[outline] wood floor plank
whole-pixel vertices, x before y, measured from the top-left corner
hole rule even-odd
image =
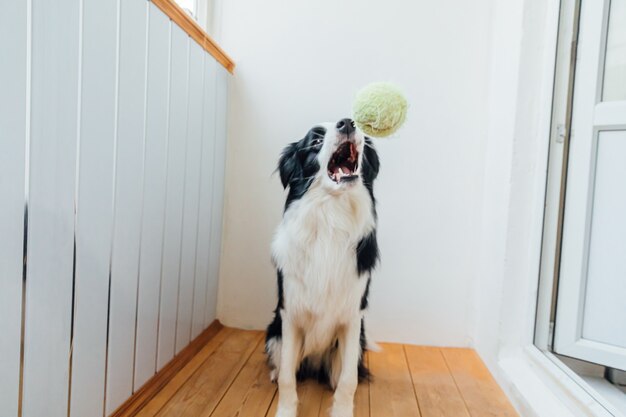
[[[276,413],[277,409],[278,399],[278,391],[277,391],[267,412],[265,415],[265,417],[274,417]]]
[[[464,401],[449,370],[440,348],[405,345],[404,347],[414,387],[422,417],[469,417]]]
[[[325,391],[329,391],[329,389],[316,381],[310,380],[298,383],[299,410],[298,417],[319,417],[322,403],[322,399]]]
[[[518,415],[475,351],[470,349],[450,348],[441,348],[442,353],[459,390],[472,417],[517,417]]]
[[[255,331],[237,331],[232,334],[211,354],[197,370],[171,398],[159,412],[156,416],[163,417],[208,417],[213,411],[262,339],[262,333]]]
[[[236,330],[229,328],[222,328],[207,344],[159,393],[146,404],[137,415],[139,417],[154,417],[172,397],[204,362],[214,353],[216,349],[224,343]]]
[[[369,352],[369,366],[374,378],[369,386],[370,396],[370,412],[372,417],[420,417],[420,412],[414,391],[408,366],[402,345],[394,344],[380,344],[383,350],[379,352]]]
[[[318,417],[330,417],[330,410],[332,406],[333,400],[333,395],[334,395],[333,391],[327,388],[323,392]]]
[[[269,372],[263,343],[259,343],[256,349],[229,389],[211,415],[215,417],[255,417],[264,416],[270,405],[277,389],[276,385],[270,381]]]

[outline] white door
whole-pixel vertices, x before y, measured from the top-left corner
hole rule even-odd
[[[558,353],[626,371],[626,0],[582,0],[580,28],[576,67],[570,146],[563,226],[563,236],[554,347]]]

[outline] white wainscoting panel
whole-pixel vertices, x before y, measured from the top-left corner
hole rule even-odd
[[[141,227],[141,242],[139,276],[139,290],[137,316],[137,334],[136,338],[134,388],[138,389],[156,372],[157,340],[163,240],[163,230],[165,215],[167,155],[169,96],[170,31],[172,23],[153,5],[149,3],[148,32],[148,51],[145,152],[144,157],[143,209]]]
[[[28,11],[26,2],[7,2],[0,16],[0,49],[4,57],[0,61],[0,95],[0,168],[0,206],[0,335],[0,410],[10,416],[17,415],[20,380],[20,347],[22,303],[24,221],[26,202],[25,184],[27,123],[28,65],[29,54]]]
[[[117,139],[116,143],[115,204],[111,270],[111,277],[106,396],[106,414],[111,413],[133,393],[133,375],[137,294],[143,189],[143,176],[146,82],[147,2],[143,0],[127,0],[120,3],[120,24]]]
[[[113,1],[82,0],[82,49],[79,144],[78,149],[76,229],[75,277],[71,371],[71,395],[70,408],[71,414],[82,416],[95,416],[103,413],[105,393],[111,265],[111,254],[113,222],[117,110],[118,14],[118,3]]]
[[[70,340],[71,334],[75,192],[78,125],[80,12],[78,2],[52,2],[48,0],[32,0],[31,30],[31,110],[28,195],[27,274],[26,279],[24,356],[22,390],[22,417],[67,416],[68,409]]]
[[[158,333],[157,371],[173,358],[175,351],[175,344],[179,287],[179,273],[180,269],[183,210],[185,165],[188,103],[188,87],[189,37],[178,27],[173,25],[171,32],[170,87],[167,176],[166,193],[166,207],[161,284],[159,326]]]

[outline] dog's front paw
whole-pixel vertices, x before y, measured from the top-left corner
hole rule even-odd
[[[277,411],[275,417],[297,417],[297,407],[289,407],[279,406]]]
[[[352,402],[339,401],[335,401],[332,407],[330,415],[332,417],[353,417],[353,406]]]
[[[297,397],[294,398],[285,394],[284,398],[279,398],[279,402],[277,411],[275,417],[297,417],[298,403]]]

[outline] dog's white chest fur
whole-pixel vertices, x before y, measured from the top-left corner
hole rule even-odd
[[[283,319],[292,320],[304,333],[304,355],[320,353],[329,346],[335,336],[337,328],[360,313],[360,301],[368,280],[358,275],[357,267],[356,248],[360,240],[372,231],[375,225],[371,199],[366,188],[360,184],[335,195],[313,184],[305,196],[291,205],[285,214],[282,222],[278,228],[272,247],[273,256],[277,266],[283,272],[285,301]]]

